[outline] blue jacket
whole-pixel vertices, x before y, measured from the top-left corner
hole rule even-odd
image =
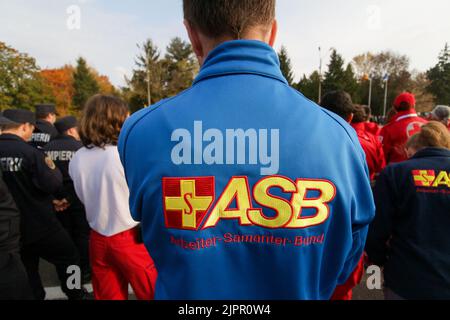
[[[142,223],[145,244],[155,262],[159,274],[156,286],[156,299],[288,299],[329,299],[338,285],[346,282],[360,259],[366,240],[368,225],[374,217],[374,204],[364,154],[353,129],[336,115],[324,110],[290,87],[281,72],[278,57],[271,47],[259,41],[232,41],[220,45],[210,53],[192,87],[179,95],[136,113],[127,121],[120,137],[119,148],[131,194],[130,203],[133,217]]]
[[[377,206],[377,215],[370,228],[366,250],[371,261],[384,267],[385,286],[393,291],[404,299],[450,299],[450,235],[449,231],[450,223],[450,150],[435,148],[428,148],[419,152],[411,159],[405,162],[389,166],[382,173],[377,182],[375,190],[375,198]]]

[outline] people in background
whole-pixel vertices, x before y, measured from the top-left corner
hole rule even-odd
[[[0,138],[0,163],[2,168],[4,180],[8,187],[21,213],[21,232],[22,240],[21,257],[29,278],[31,288],[36,299],[41,300],[45,299],[46,294],[44,290],[39,272],[39,262],[41,258],[55,265],[63,292],[72,300],[84,299],[84,291],[80,288],[69,288],[68,279],[70,275],[67,271],[70,266],[79,265],[79,257],[75,246],[70,237],[60,224],[55,215],[53,205],[53,196],[62,186],[62,175],[52,160],[46,156],[43,152],[28,144],[34,130],[35,122],[35,116],[32,112],[25,110],[6,110],[2,115],[12,123],[2,126],[2,134]]]
[[[37,148],[41,149],[53,139],[58,136],[58,132],[54,125],[57,118],[55,105],[51,104],[41,104],[36,106],[36,112],[35,110],[36,118],[36,125],[31,140],[31,144]]]
[[[129,115],[129,111],[127,105],[119,99],[111,96],[98,95],[91,98],[87,103],[83,113],[80,125],[80,136],[84,147],[77,152],[70,163],[69,170],[77,195],[85,207],[88,222],[92,230],[90,238],[90,251],[94,297],[98,300],[128,300],[128,285],[131,285],[138,299],[143,300],[153,300],[155,282],[157,274],[152,260],[141,240],[141,232],[138,223],[132,219],[129,207],[129,193],[123,169],[117,148],[118,137],[123,124]]]
[[[435,107],[430,116],[430,120],[436,121],[440,122],[450,129],[450,124],[449,120],[450,116],[450,107],[442,105],[440,105]]]
[[[89,244],[89,239],[90,229],[86,219],[86,215],[84,207],[78,198],[75,192],[72,179],[69,174],[69,164],[75,153],[83,147],[77,127],[78,123],[76,117],[70,116],[61,119],[56,122],[55,126],[59,133],[59,135],[47,144],[43,149],[47,155],[55,164],[61,172],[63,176],[63,187],[55,195],[55,203],[58,219],[69,234],[77,247],[80,257],[80,265],[83,276],[83,281],[86,283],[90,281]]]
[[[412,137],[407,146],[411,157],[408,161],[388,166],[379,177],[375,189],[375,197],[377,210],[376,217],[370,228],[366,249],[370,261],[384,268],[386,299],[409,299],[413,300],[424,299],[450,299],[450,213],[450,133],[442,123],[431,122],[422,127],[421,131]]]
[[[0,300],[28,300],[33,299],[26,272],[20,257],[20,213],[6,185],[3,180],[3,174],[0,165]],[[12,124],[12,122],[5,118],[0,113],[0,136],[2,126]]]
[[[347,93],[343,91],[333,91],[326,94],[322,99],[321,106],[337,114],[349,123],[351,123],[357,134],[360,143],[366,155],[366,159],[368,166],[371,181],[374,181],[376,177],[384,168],[386,164],[385,163],[384,155],[381,144],[375,136],[366,131],[366,113],[362,106],[356,105],[353,104],[351,96]]]
[[[428,122],[424,119],[419,117],[415,109],[416,101],[415,96],[410,93],[406,92],[399,95],[394,102],[394,108],[397,113],[392,118],[388,124],[381,129],[380,138],[383,146],[387,164],[396,163],[407,160],[407,156],[405,152],[405,144],[409,138],[420,131],[421,126]]]
[[[378,137],[381,131],[381,127],[376,123],[372,121],[372,108],[366,105],[362,105],[361,108],[364,115],[364,120],[363,122],[365,131],[375,136],[376,137]]]

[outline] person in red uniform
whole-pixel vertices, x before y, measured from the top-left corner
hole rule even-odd
[[[387,164],[399,163],[407,160],[407,156],[405,150],[405,145],[408,139],[419,132],[422,126],[429,121],[419,117],[415,109],[416,102],[415,97],[413,94],[406,92],[399,95],[394,102],[394,107],[397,113],[385,127],[381,130],[380,137],[382,142]]]
[[[372,111],[370,107],[366,105],[361,105],[363,106],[360,106],[364,112],[364,118],[365,122],[363,122],[364,127],[365,131],[377,137],[378,137],[381,131],[381,130],[380,126],[376,123],[371,121],[372,119]]]
[[[356,116],[358,123],[357,128],[358,126],[357,134],[366,156],[368,163],[371,181],[374,181],[376,175],[385,167],[384,156],[381,145],[375,136],[365,131],[365,113],[361,106],[358,111],[354,105],[351,97],[347,92],[338,90],[340,91],[333,91],[328,93],[322,98],[321,105],[323,108],[333,112],[351,124],[356,112]],[[361,282],[364,272],[364,263],[365,259],[364,254],[358,265],[355,269],[351,276],[345,284],[337,288],[331,300],[352,300],[353,294],[353,289]]]
[[[366,158],[369,169],[371,181],[375,181],[380,172],[386,167],[385,157],[382,145],[378,139],[376,135],[367,130],[366,113],[363,106],[355,105],[353,113],[353,119],[351,124],[357,133],[360,142],[366,155]]]

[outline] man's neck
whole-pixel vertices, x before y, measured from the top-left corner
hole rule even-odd
[[[26,141],[20,134],[15,131],[2,131],[2,135],[13,135],[21,139],[22,140]]]

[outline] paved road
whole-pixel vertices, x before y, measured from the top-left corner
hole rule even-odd
[[[57,279],[56,272],[53,266],[48,264],[44,261],[41,261],[41,274],[44,286],[47,291],[47,299],[52,300],[60,300],[66,298],[62,292],[59,287],[59,283]],[[383,296],[382,291],[378,290],[368,290],[366,284],[366,279],[364,279],[360,285],[354,290],[354,300],[382,300]],[[136,298],[130,293],[130,299],[132,300]],[[88,291],[92,291],[91,286],[87,286]]]

